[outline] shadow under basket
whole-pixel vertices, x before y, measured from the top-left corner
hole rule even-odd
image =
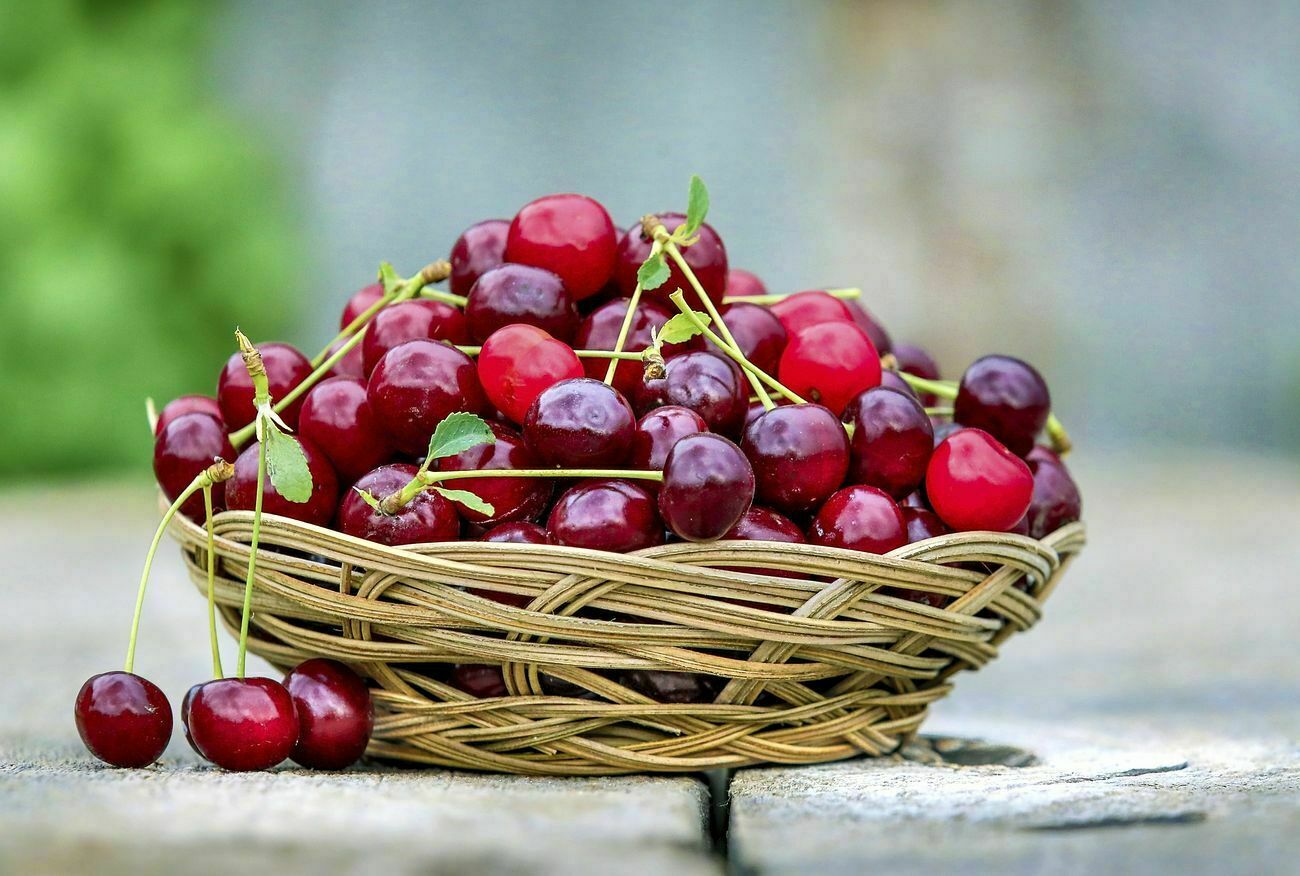
[[[1042,540],[985,532],[944,535],[879,556],[835,548],[763,542],[677,543],[625,555],[574,548],[466,541],[391,548],[273,515],[263,515],[249,648],[283,671],[312,656],[338,658],[370,679],[377,714],[369,756],[414,764],[535,775],[587,775],[688,772],[749,765],[814,763],[892,752],[919,729],[929,705],[949,693],[953,674],[992,661],[1003,639],[1036,623],[1044,601],[1086,539],[1083,523],[1069,524]],[[251,538],[251,512],[225,512],[215,516],[216,598],[226,625],[237,631]],[[716,677],[712,702],[665,705],[619,682],[635,670],[700,673]],[[453,664],[500,665],[508,695],[477,700],[447,681]],[[206,529],[177,515],[173,527],[195,586],[207,594]],[[480,595],[487,590],[531,599],[522,609]],[[903,597],[907,591],[940,595],[943,609]]]

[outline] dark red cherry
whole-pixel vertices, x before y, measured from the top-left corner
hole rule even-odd
[[[555,194],[540,198],[524,206],[514,218],[509,227],[505,256],[507,261],[546,269],[558,275],[575,301],[597,294],[613,276],[618,244],[616,230],[608,213],[598,201],[579,194]]]
[[[552,337],[542,329],[527,325],[515,324],[498,329],[483,344],[477,359],[477,369],[480,382],[488,398],[503,415],[515,424],[522,424],[534,400],[546,389],[562,381],[583,376],[583,364],[569,345]]]
[[[1025,457],[1026,462],[1043,461],[1059,464],[1063,462],[1060,456],[1051,448],[1044,445],[1038,444],[1033,447]]]
[[[235,452],[228,438],[224,424],[208,414],[195,412],[178,415],[157,434],[154,447],[153,466],[156,479],[169,502],[175,500],[200,472],[209,467],[218,456],[230,463],[235,457]],[[200,521],[205,520],[205,508],[202,493],[197,491],[182,506],[179,512],[193,520]],[[226,505],[226,483],[215,483],[212,489],[214,512],[223,510]]]
[[[268,474],[263,483],[263,513],[279,515],[319,526],[328,526],[338,500],[338,482],[336,473],[324,453],[311,441],[290,436],[300,444],[304,452],[312,481],[312,492],[306,503],[292,502],[280,495]],[[234,475],[226,484],[225,498],[227,507],[232,510],[254,510],[258,464],[258,444],[253,442],[241,452],[234,464]]]
[[[564,468],[601,468],[616,467],[625,463],[630,452],[636,421],[632,409],[621,393],[600,381],[587,378],[575,378],[558,383],[539,394],[529,409],[524,422],[524,437],[529,447],[544,464]]]
[[[218,679],[202,685],[191,699],[188,728],[195,744],[202,756],[221,768],[232,771],[252,771],[268,769],[284,761],[293,750],[299,736],[299,723],[292,698],[284,686],[270,678],[250,677]]]
[[[389,350],[405,342],[418,339],[442,340],[452,344],[470,344],[470,334],[465,315],[457,308],[443,302],[430,300],[413,300],[395,303],[376,314],[369,325],[362,343],[364,369],[367,377]]]
[[[366,376],[362,351],[362,343],[357,343],[348,352],[331,367],[329,374],[333,376],[364,380]],[[349,339],[335,341],[329,348],[327,354],[327,358],[334,355]]]
[[[467,478],[447,486],[472,492],[494,507],[490,516],[457,504],[457,509],[463,518],[475,524],[486,525],[518,520],[534,520],[546,510],[552,493],[551,479],[514,477],[498,478]],[[477,445],[455,455],[437,460],[435,464],[438,471],[480,471],[498,469],[534,469],[542,466],[517,432],[502,425],[491,423],[490,427],[495,437],[495,443]]]
[[[725,685],[727,679],[697,673],[654,670],[633,670],[622,673],[619,679],[621,684],[657,702],[669,704],[704,703],[712,702]]]
[[[164,751],[171,736],[173,720],[171,708],[164,694],[156,685],[140,676],[122,671],[113,671],[94,676],[85,682],[76,698],[74,712],[78,731],[85,746],[98,759],[113,766],[128,768],[145,767],[157,761]]]
[[[177,398],[167,403],[159,414],[154,431],[155,436],[160,433],[165,426],[179,416],[189,413],[204,413],[220,421],[222,420],[221,410],[215,398],[201,395],[185,395]]]
[[[916,399],[921,400],[919,396],[911,387],[899,374],[892,370],[882,370],[880,386],[898,390]],[[846,408],[844,416],[846,417],[850,416],[850,409]]]
[[[914,543],[927,539],[950,533],[951,531],[935,513],[926,508],[905,505],[901,507],[907,530],[908,543]]]
[[[393,448],[387,435],[370,409],[365,381],[336,377],[324,380],[308,392],[300,415],[298,434],[318,447],[327,457],[344,484],[349,484],[367,472],[382,464],[393,455]]]
[[[1016,525],[1029,508],[1034,486],[1033,476],[1028,466],[988,433],[976,428],[966,428],[949,436],[936,447],[928,464],[925,481],[926,493],[931,506],[947,525],[958,531],[988,530],[1007,531]]]
[[[954,406],[954,421],[985,430],[1018,456],[1025,456],[1033,448],[1035,440],[1046,424],[1051,404],[1047,386],[1040,374],[1029,364],[1013,357],[1000,355],[989,355],[976,360],[963,374]]]
[[[388,514],[372,507],[356,492],[363,489],[380,501],[399,491],[413,479],[419,468],[409,464],[393,464],[380,467],[362,477],[344,496],[339,506],[336,521],[337,528],[348,535],[391,546],[456,540],[460,533],[460,519],[453,504],[432,490],[423,490],[394,514]]]
[[[870,312],[855,300],[848,300],[844,302],[854,323],[868,336],[878,353],[882,356],[892,351],[892,340],[882,324],[878,322]]]
[[[368,310],[383,297],[384,289],[382,283],[375,283],[364,287],[354,294],[345,305],[340,320],[340,330],[347,328],[358,317]]]
[[[205,682],[201,682],[193,685],[189,688],[182,701],[180,713],[184,734],[187,741],[193,751],[201,757],[202,755],[195,744],[189,729],[189,711],[193,698]]]
[[[476,342],[481,343],[494,332],[507,325],[522,324],[534,326],[565,342],[571,342],[581,321],[572,297],[559,276],[549,270],[517,264],[503,264],[484,273],[469,292],[465,311],[470,333]]]
[[[769,309],[779,320],[791,336],[807,327],[833,321],[854,322],[852,314],[845,302],[832,296],[821,290],[809,290],[787,296],[772,304]]]
[[[662,520],[674,534],[689,541],[705,541],[719,538],[732,528],[750,506],[755,494],[755,473],[744,453],[734,443],[719,435],[704,433],[682,437],[671,447],[664,464],[664,479],[658,495],[658,507]]]
[[[706,223],[699,230],[699,240],[694,244],[681,250],[684,258],[702,287],[716,305],[721,306],[726,290],[728,271],[727,253],[721,239],[713,228]],[[644,234],[641,222],[637,220],[623,235],[618,246],[618,256],[615,277],[623,294],[631,295],[635,288],[637,271],[651,251],[653,241]],[[698,310],[703,310],[703,306],[697,299],[693,288],[674,261],[669,258],[670,274],[668,280],[654,290],[643,290],[643,295],[666,303],[670,294],[679,288],[683,290],[687,302]],[[679,213],[655,214],[670,233],[685,223],[686,217]]]
[[[788,514],[803,514],[820,506],[842,485],[849,465],[849,442],[844,426],[831,410],[817,403],[776,407],[755,418],[746,426],[741,445],[753,468],[757,481],[757,501]]]
[[[705,420],[711,431],[730,436],[738,436],[748,409],[748,386],[739,369],[728,360],[708,352],[691,352],[667,361],[663,378],[642,381],[635,393],[636,410],[642,415],[653,409],[667,405],[680,405],[695,411]]]
[[[372,410],[400,451],[424,457],[434,428],[449,414],[460,411],[482,414],[488,403],[479,382],[474,362],[465,354],[446,344],[430,340],[412,340],[393,348],[377,364],[369,379],[367,395]]]
[[[1076,483],[1062,462],[1040,458],[1031,459],[1028,464],[1034,480],[1033,491],[1027,515],[1027,534],[1036,539],[1041,539],[1066,524],[1080,519],[1082,507],[1081,496]]]
[[[317,769],[338,770],[354,764],[364,753],[373,729],[373,707],[370,692],[364,680],[346,665],[332,659],[314,658],[302,662],[286,675],[284,685],[292,698],[299,725],[298,740],[289,757],[301,766]]]
[[[451,673],[450,684],[457,689],[476,698],[482,699],[504,697],[508,692],[506,688],[501,668],[495,665],[471,664],[460,664],[455,666]]]
[[[844,488],[834,494],[816,514],[808,531],[808,542],[821,545],[852,549],[872,553],[883,554],[907,544],[907,531],[901,509],[885,492],[873,487],[857,485]]]
[[[491,528],[481,537],[482,541],[491,542],[540,545],[554,543],[542,525],[526,521],[512,521],[499,524]]]
[[[933,427],[923,408],[915,398],[897,390],[881,387],[875,387],[858,394],[845,411],[846,416],[852,413],[853,435],[851,443],[852,459],[848,475],[849,482],[879,487],[897,500],[901,500],[921,484],[933,446]]]
[[[728,306],[721,315],[741,351],[749,361],[759,369],[769,374],[775,374],[782,354],[788,341],[788,334],[779,319],[768,308],[748,303],[736,303]]]
[[[450,291],[455,294],[466,295],[481,275],[504,262],[507,235],[510,224],[507,220],[496,219],[479,222],[467,229],[454,243],[449,256],[451,271],[449,282]]]
[[[697,413],[685,407],[670,405],[650,411],[638,421],[632,445],[630,463],[632,467],[644,470],[662,470],[668,454],[674,445],[683,437],[708,431],[707,425]]]
[[[582,323],[576,335],[575,347],[585,350],[614,350],[630,300],[618,297],[595,308]],[[651,345],[651,332],[658,329],[673,316],[668,309],[653,301],[643,299],[637,307],[622,349],[628,352],[640,352]],[[641,383],[644,367],[639,361],[622,361],[617,367],[613,386],[627,397],[631,397]],[[698,336],[684,343],[663,345],[662,352],[668,358],[703,348],[703,339]],[[608,359],[588,358],[583,361],[586,376],[603,381],[608,365]]]
[[[930,510],[927,500],[922,489],[917,489],[900,501],[900,506],[921,508],[926,510]]]
[[[792,521],[775,511],[756,505],[751,506],[722,538],[727,540],[760,541],[801,544],[806,542],[803,531]],[[733,571],[798,579],[804,577],[798,573],[777,569],[730,567]],[[765,610],[789,612],[789,610],[767,604],[744,603]]]
[[[582,482],[563,493],[552,508],[547,523],[547,530],[557,544],[623,553],[661,544],[663,540],[663,525],[656,510],[655,501],[650,492],[636,484],[621,480],[593,479]]]
[[[219,378],[217,396],[224,422],[232,429],[237,429],[253,421],[255,414],[253,385],[240,353],[234,353],[228,360]],[[269,391],[273,402],[278,401],[314,371],[311,362],[293,346],[281,343],[267,343],[258,346],[267,374]],[[302,402],[301,397],[278,413],[291,428],[296,428],[298,415]]]
[[[732,268],[728,271],[726,283],[726,297],[747,297],[767,294],[766,286],[758,276],[748,270]]]
[[[916,345],[908,343],[895,343],[891,351],[897,361],[898,369],[909,374],[929,380],[940,380],[940,373],[938,365],[928,352]],[[929,393],[923,393],[918,395],[923,405],[934,406],[938,401],[937,397]]]
[[[778,370],[780,382],[806,399],[822,403],[838,415],[853,397],[863,390],[879,385],[881,377],[879,355],[865,334],[850,321],[832,321],[809,326],[792,335],[782,355]]]
[[[949,421],[938,421],[932,417],[933,439],[933,444],[936,447],[950,436],[967,428],[960,424]]]

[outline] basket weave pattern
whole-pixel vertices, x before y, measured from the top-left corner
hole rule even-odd
[[[948,693],[952,674],[989,663],[1005,638],[1034,624],[1048,595],[1086,539],[1083,523],[1069,524],[1041,541],[1013,535],[959,533],[908,545],[884,557],[828,547],[757,542],[670,544],[626,555],[555,546],[460,542],[392,548],[267,514],[261,523],[250,649],[283,670],[314,655],[341,659],[372,680],[377,717],[369,755],[414,763],[535,775],[590,775],[647,772],[686,772],[763,763],[811,763],[890,752],[919,728],[930,704]],[[226,624],[237,630],[253,521],[249,511],[216,515],[217,601]],[[695,671],[728,679],[712,704],[660,704],[617,682],[615,670]],[[478,700],[439,680],[453,663],[501,664],[510,696]],[[206,530],[178,516],[173,526],[192,580],[202,593],[208,588]],[[543,695],[542,673],[591,691],[592,697]],[[529,607],[517,608],[467,592],[463,587],[528,595]],[[941,594],[951,601],[941,610],[895,595],[900,588]]]

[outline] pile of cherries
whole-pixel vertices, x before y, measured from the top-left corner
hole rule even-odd
[[[754,274],[729,267],[723,240],[709,224],[664,212],[619,232],[602,204],[579,194],[557,194],[528,203],[512,220],[482,221],[466,230],[450,250],[447,293],[421,283],[370,285],[354,294],[342,310],[339,338],[315,361],[282,342],[259,345],[273,399],[293,398],[277,410],[301,445],[313,484],[307,501],[287,501],[268,479],[263,485],[262,510],[388,545],[477,540],[631,552],[676,540],[741,539],[815,544],[879,554],[952,531],[993,530],[1041,538],[1080,516],[1080,493],[1060,456],[1040,440],[1051,416],[1048,387],[1033,366],[1011,356],[989,355],[970,365],[957,385],[941,381],[934,361],[922,348],[893,341],[849,290],[817,290],[773,297]],[[308,660],[312,680],[225,679],[195,688],[186,699],[187,728],[199,753],[227,768],[259,768],[271,758],[241,759],[242,743],[276,733],[298,763],[324,763],[298,750],[312,745],[314,712],[301,691],[346,690],[358,716],[364,684],[337,664]],[[172,500],[216,457],[235,461],[233,478],[213,487],[216,509],[254,509],[258,477],[257,441],[238,448],[256,414],[252,379],[237,353],[219,375],[216,396],[185,396],[166,405],[157,421],[153,467],[162,490]],[[92,678],[78,703],[78,720],[90,748],[110,763],[139,765],[152,758],[120,756],[94,727],[106,686],[132,716],[169,711],[157,687],[113,674]],[[689,673],[640,671],[616,674],[619,682],[661,703],[711,700],[723,680]],[[436,426],[461,412],[485,419],[491,439],[440,458],[425,458]],[[473,696],[502,696],[506,689],[499,667],[469,664],[444,668],[446,682]],[[667,280],[646,289],[644,266],[658,257],[668,266]],[[543,674],[548,693],[591,697],[585,689]],[[946,597],[901,589],[891,594],[942,608]],[[529,597],[474,590],[480,596],[523,608]],[[666,324],[684,317],[699,329],[660,337]],[[143,717],[111,736],[149,736]],[[202,523],[205,509],[195,496],[179,510]],[[480,501],[460,502],[440,485],[470,492]]]

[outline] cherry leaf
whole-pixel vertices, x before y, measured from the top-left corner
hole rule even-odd
[[[495,436],[490,427],[483,419],[474,414],[466,412],[456,412],[445,417],[437,426],[430,440],[427,460],[431,460],[452,456],[479,445],[495,443]]]
[[[687,215],[687,221],[680,231],[688,237],[696,232],[704,222],[709,208],[709,196],[706,186],[698,175],[692,175],[689,187]]]
[[[445,498],[466,508],[489,517],[495,513],[494,506],[481,498],[475,493],[465,490],[450,489],[434,486],[434,490]]]
[[[266,471],[275,490],[286,500],[296,503],[305,503],[312,497],[313,483],[305,452],[297,439],[279,430],[273,423],[267,422],[262,439],[266,455]]]
[[[658,331],[656,338],[659,344],[673,344],[682,343],[702,333],[704,327],[710,323],[710,318],[706,315],[693,311],[691,312],[699,321],[700,325],[696,324],[687,313],[680,313],[669,319]]]
[[[663,253],[657,251],[652,253],[640,267],[637,273],[637,280],[643,291],[650,290],[657,288],[667,281],[670,275],[670,270],[665,260]]]

